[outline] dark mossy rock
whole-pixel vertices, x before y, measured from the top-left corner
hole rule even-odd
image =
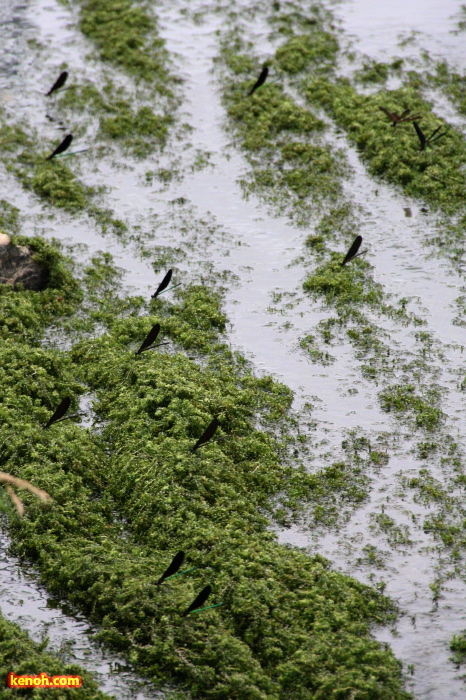
[[[0,283],[10,285],[16,287],[20,284],[23,289],[39,291],[45,288],[49,280],[49,271],[47,267],[44,263],[35,261],[33,252],[26,246],[19,246],[11,243],[9,237],[5,234],[0,234]]]

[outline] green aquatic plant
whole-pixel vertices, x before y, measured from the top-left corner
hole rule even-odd
[[[451,658],[452,661],[459,666],[459,665],[463,664],[466,659],[466,631],[464,631],[460,634],[452,636],[449,647],[453,654]]]
[[[379,395],[383,410],[388,412],[392,411],[399,413],[411,414],[415,421],[416,426],[424,428],[431,431],[437,428],[443,420],[444,416],[442,411],[438,405],[440,394],[438,388],[429,388],[421,395],[413,384],[397,384],[384,389]]]
[[[97,45],[101,59],[109,62],[122,68],[136,78],[157,85],[157,89],[160,93],[171,94],[169,86],[170,78],[167,68],[168,55],[164,47],[164,41],[158,36],[156,17],[132,0],[82,0],[80,12],[80,30]]]
[[[126,226],[122,221],[115,219],[109,210],[103,209],[94,203],[97,193],[95,189],[86,185],[78,179],[71,169],[60,161],[49,162],[38,149],[36,140],[17,125],[11,126],[3,122],[0,128],[0,153],[3,152],[3,158],[6,168],[15,175],[26,189],[30,189],[41,199],[45,202],[66,210],[72,213],[87,212],[93,217],[104,231],[111,227],[115,234],[120,235],[126,232]],[[0,112],[0,116],[4,118],[4,114]]]
[[[302,35],[294,36],[277,49],[275,56],[276,63],[281,70],[291,74],[296,74],[311,67],[317,66],[320,73],[324,67],[333,67],[339,48],[338,42],[334,34],[324,31],[316,25],[310,25],[308,34]]]
[[[345,129],[349,138],[357,147],[371,174],[383,177],[388,181],[403,187],[407,194],[424,199],[446,212],[462,211],[464,207],[464,191],[466,180],[462,165],[466,156],[466,147],[462,138],[456,130],[450,128],[446,136],[436,148],[419,152],[418,141],[413,130],[387,129],[385,123],[377,115],[381,103],[392,106],[407,104],[423,115],[423,127],[427,129],[438,128],[439,120],[433,115],[431,105],[420,96],[418,89],[410,87],[368,95],[360,95],[346,78],[332,82],[323,78],[307,80],[305,94],[310,104],[318,104],[328,110],[337,123]]]
[[[189,687],[193,697],[282,697],[292,683],[304,695],[316,690],[341,692],[349,686],[369,696],[379,688],[396,699],[409,697],[402,689],[399,663],[368,636],[370,622],[387,620],[395,613],[392,604],[373,590],[331,570],[326,560],[278,545],[268,526],[277,493],[286,510],[298,509],[305,493],[312,498],[313,489],[323,489],[319,480],[279,459],[289,438],[282,431],[292,399],[291,391],[267,377],[257,378],[226,347],[220,337],[225,321],[218,298],[203,286],[183,289],[176,303],[155,301],[158,316],[114,318],[110,331],[95,338],[85,338],[67,351],[31,347],[19,340],[0,348],[0,379],[3,419],[0,425],[0,441],[8,445],[4,466],[21,478],[32,478],[54,498],[53,508],[43,508],[25,495],[26,519],[9,524],[16,552],[34,562],[51,594],[68,599],[101,625],[100,639],[123,652],[134,666],[160,684],[170,679]],[[86,390],[94,393],[93,411],[101,427],[97,432],[65,421],[48,432],[41,427],[63,395],[76,396]],[[134,362],[133,342],[158,319],[179,350],[173,354],[148,354],[144,361]],[[173,579],[173,585],[156,587],[155,571],[163,570],[168,552],[178,552],[181,545],[192,554],[193,574]],[[236,436],[229,441],[208,443],[197,455],[191,448],[213,413],[221,418],[222,430]],[[221,602],[197,615],[180,616],[207,581]],[[328,475],[328,484],[349,483],[343,464]],[[194,345],[200,364],[183,353]],[[125,518],[126,536],[114,515],[116,511]],[[103,269],[101,281],[111,280]]]
[[[8,674],[12,672],[18,675],[38,675],[45,673],[50,677],[67,675],[72,676],[80,676],[82,680],[81,688],[63,688],[53,690],[61,700],[110,700],[110,696],[99,690],[97,682],[93,678],[90,673],[76,663],[65,663],[50,651],[47,651],[48,639],[46,638],[40,643],[35,642],[17,625],[0,616],[0,682],[2,686],[0,693],[0,700],[11,700],[21,695],[33,698],[43,697],[44,691],[37,689],[27,689],[23,691],[15,688],[10,689],[6,687]]]

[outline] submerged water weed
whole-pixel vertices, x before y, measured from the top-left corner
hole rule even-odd
[[[441,396],[440,390],[434,387],[426,388],[406,383],[404,384],[396,384],[388,387],[379,393],[382,409],[387,412],[392,411],[399,414],[406,414],[410,419],[414,419],[416,426],[431,431],[435,430],[443,421],[444,415],[438,404]]]
[[[370,267],[364,260],[359,259],[344,267],[340,266],[344,255],[333,253],[330,261],[319,267],[310,275],[306,279],[303,285],[304,289],[317,297],[324,297],[327,304],[336,306],[345,315],[350,315],[354,312],[359,313],[362,306],[381,306],[384,297],[382,287],[373,282],[367,273]]]
[[[356,144],[371,173],[385,178],[389,181],[402,186],[408,194],[426,199],[436,206],[448,211],[463,209],[464,205],[463,193],[466,182],[462,166],[466,153],[466,148],[460,134],[450,128],[446,137],[425,151],[419,152],[419,145],[413,129],[406,126],[402,129],[389,129],[379,110],[381,105],[393,110],[410,108],[413,113],[421,113],[423,129],[432,130],[438,127],[440,121],[432,112],[431,106],[421,95],[412,78],[409,84],[392,91],[384,90],[368,95],[360,95],[348,79],[324,77],[315,74],[305,78],[303,85],[303,93],[309,104],[320,106],[329,111],[338,125],[343,127],[351,140]],[[297,37],[292,37],[278,50],[276,56],[295,41]],[[294,75],[297,70],[283,65],[282,69]],[[367,72],[356,74],[356,78],[365,79]],[[398,71],[401,67],[398,61],[391,66]],[[372,70],[369,74],[373,81],[376,77]],[[379,71],[381,78],[385,78],[385,71]]]
[[[458,27],[458,31],[465,31],[466,29],[466,5],[462,5],[459,12],[460,12],[460,18],[457,25]]]
[[[378,62],[372,59],[366,59],[363,64],[362,68],[355,72],[354,78],[364,84],[373,83],[381,83],[385,84],[389,76],[390,70],[390,64]]]
[[[141,5],[129,0],[82,0],[80,14],[80,28],[83,33],[96,43],[101,59],[109,62],[122,68],[133,76],[156,86],[160,94],[172,95],[169,85],[172,80],[167,68],[168,56],[163,40],[158,36],[156,18]]]
[[[414,543],[410,538],[409,528],[405,525],[398,525],[395,520],[382,511],[381,513],[371,513],[370,516],[371,523],[369,529],[385,536],[388,544],[393,548],[410,546]]]
[[[464,210],[464,191],[466,180],[462,165],[466,156],[466,147],[462,138],[454,129],[448,129],[446,137],[430,148],[420,151],[418,139],[411,125],[406,125],[402,128],[389,128],[379,109],[380,104],[396,110],[401,105],[407,105],[423,115],[422,127],[430,133],[443,122],[432,113],[431,106],[420,96],[419,91],[409,86],[392,91],[383,91],[370,95],[359,95],[347,79],[341,79],[334,83],[322,78],[308,80],[304,92],[310,104],[319,104],[330,112],[337,123],[345,129],[351,141],[355,143],[371,174],[384,177],[389,181],[403,187],[407,194],[424,199],[447,212]]]
[[[32,139],[17,125],[11,126],[3,122],[0,128],[0,151],[4,151],[4,161],[6,168],[18,178],[26,189],[30,189],[43,201],[73,213],[87,212],[94,218],[104,231],[110,228],[119,236],[126,231],[126,226],[122,221],[114,219],[110,211],[101,208],[94,203],[96,192],[94,188],[87,186],[79,180],[69,167],[59,160],[45,161],[45,154],[39,152],[37,146],[38,139]],[[5,117],[0,111],[0,117]]]
[[[0,199],[0,231],[5,232],[10,235],[17,234],[20,232],[20,210],[4,199]]]
[[[446,61],[439,61],[435,67],[436,71],[433,77],[434,84],[441,88],[454,102],[458,110],[462,115],[466,114],[466,80],[465,76],[458,73],[451,68]]]
[[[82,677],[82,687],[78,689],[72,689],[60,688],[59,697],[65,700],[111,700],[109,696],[100,691],[91,674],[75,663],[64,663],[54,654],[46,650],[47,640],[39,644],[35,642],[15,624],[0,616],[0,680],[2,687],[0,694],[0,700],[10,700],[18,696],[18,690],[6,688],[8,673],[13,672],[18,675],[39,675],[45,672],[49,677],[66,675]],[[41,691],[31,689],[24,692],[30,697],[35,698],[43,695]]]
[[[252,96],[248,95],[252,60],[244,51],[243,43],[232,35],[223,45],[222,61],[236,78],[223,80],[226,85],[223,99],[241,145],[245,150],[253,168],[250,174],[251,184],[246,187],[260,193],[268,199],[290,208],[290,195],[293,203],[320,200],[324,190],[328,197],[337,197],[340,192],[339,179],[344,173],[343,161],[336,152],[319,142],[319,135],[325,128],[325,124],[308,110],[301,107],[277,83],[269,82],[264,85]],[[241,82],[236,77],[241,75]]]
[[[454,655],[450,658],[451,661],[459,666],[465,662],[466,658],[466,631],[464,631],[457,635],[453,635],[451,639],[449,646]]]
[[[325,60],[327,64],[333,68],[336,55],[339,49],[338,41],[334,35],[325,31],[317,24],[309,26],[307,34],[295,36],[291,38],[276,51],[275,58],[278,67],[285,72],[292,74],[296,74],[308,68],[314,64],[318,65],[319,72],[324,72],[326,67]]]
[[[161,149],[165,146],[170,126],[174,121],[174,117],[164,109],[160,113],[156,113],[150,105],[144,105],[137,108],[133,106],[134,101],[128,96],[123,88],[116,89],[111,83],[107,83],[100,92],[95,85],[86,85],[78,86],[74,89],[63,93],[60,102],[60,108],[66,113],[80,111],[85,108],[87,114],[99,115],[99,136],[121,144],[138,157],[146,157],[156,149]]]
[[[257,379],[221,344],[218,334],[224,323],[219,303],[204,287],[183,291],[178,305],[154,300],[157,316],[116,318],[110,333],[80,342],[69,352],[43,350],[15,341],[0,349],[4,416],[0,426],[0,439],[5,446],[4,467],[24,478],[32,477],[54,497],[53,507],[40,507],[26,495],[28,518],[10,523],[15,552],[34,561],[51,593],[66,597],[102,626],[101,639],[126,654],[132,664],[159,683],[171,679],[190,687],[193,697],[282,697],[291,686],[305,697],[309,692],[345,692],[349,686],[368,698],[382,688],[387,697],[404,699],[399,663],[368,636],[371,621],[384,622],[395,610],[386,598],[350,578],[331,571],[326,560],[278,545],[268,529],[271,497],[291,484],[290,501],[302,499],[301,483],[312,498],[311,482],[302,471],[293,482],[294,470],[276,458],[283,440],[278,429],[291,403],[292,393],[269,378]],[[41,428],[62,395],[76,396],[84,390],[79,377],[97,396],[94,409],[103,426],[97,434],[68,422]],[[199,329],[197,352],[205,354],[204,367],[182,354],[146,353],[135,359],[134,348],[158,317],[163,330],[175,343],[192,345]],[[167,555],[182,548],[196,572],[155,589],[156,573],[165,571]],[[195,594],[210,581],[213,600],[226,604],[193,620],[179,617]],[[215,413],[224,441],[208,444],[195,455],[189,449]],[[333,484],[348,480],[342,463],[326,474]],[[126,538],[112,518],[116,511],[125,516]],[[271,430],[253,427],[258,419]]]

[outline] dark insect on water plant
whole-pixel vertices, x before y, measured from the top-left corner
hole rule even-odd
[[[153,300],[154,299],[162,292],[166,289],[171,280],[173,271],[171,268],[166,274],[161,282],[152,296]]]
[[[160,324],[156,323],[146,337],[140,347],[135,354],[138,355],[147,350],[151,349],[157,338],[159,334],[160,330]]]
[[[68,73],[67,71],[63,71],[58,78],[51,88],[46,94],[46,96],[49,96],[54,92],[60,89],[65,83],[68,77]]]
[[[211,440],[215,433],[219,425],[218,419],[215,416],[212,421],[191,450],[191,452],[195,452],[199,447]]]
[[[49,428],[52,424],[57,422],[61,420],[68,410],[71,404],[71,397],[65,397],[61,402],[47,423],[43,428]]]
[[[438,132],[442,129],[442,125],[436,128],[429,137],[426,137],[419,126],[414,120],[413,125],[420,141],[420,150],[423,151],[427,145],[430,145],[442,137],[446,135],[447,131],[439,134]]]
[[[184,613],[182,613],[182,616],[185,617],[192,612],[196,611],[204,604],[210,595],[212,590],[210,585],[207,585],[199,594],[194,600]]]
[[[169,578],[173,575],[177,573],[183,562],[185,557],[184,551],[179,551],[174,557],[171,563],[166,570],[159,579],[156,584],[158,586],[164,581]]]
[[[379,106],[379,109],[387,115],[392,122],[392,126],[395,127],[397,124],[402,123],[411,122],[417,119],[422,118],[422,115],[407,116],[410,114],[411,110],[407,108],[400,116],[396,113],[390,111],[383,107]]]
[[[353,242],[344,259],[341,263],[341,266],[343,266],[354,258],[359,256],[368,251],[364,251],[358,252],[362,243],[362,236],[358,235]]]
[[[256,82],[247,95],[250,96],[259,88],[264,84],[268,76],[269,70],[268,66],[264,66]]]
[[[72,142],[73,138],[72,134],[68,134],[54,151],[48,156],[46,160],[50,160],[52,159],[59,154],[64,152],[68,149]]]

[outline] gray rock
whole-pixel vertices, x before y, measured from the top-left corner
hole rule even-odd
[[[0,234],[0,283],[15,286],[21,284],[24,289],[39,291],[45,288],[49,279],[49,273],[46,266],[33,260],[33,253],[28,247],[13,245],[6,234]]]

